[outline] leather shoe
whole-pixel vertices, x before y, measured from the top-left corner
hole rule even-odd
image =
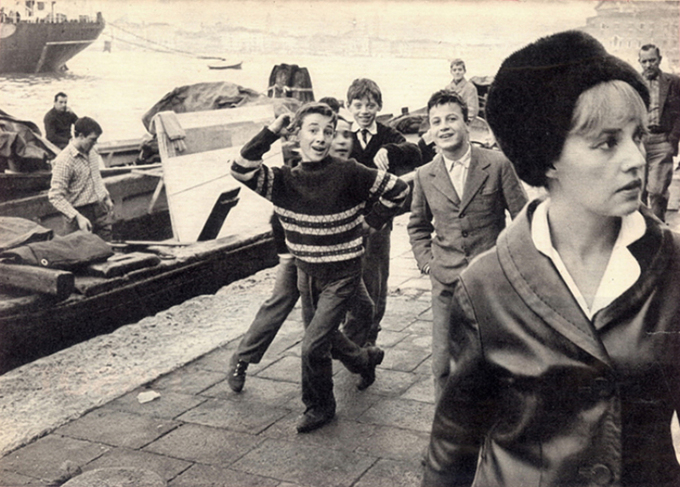
[[[335,414],[331,412],[325,412],[318,409],[311,409],[306,411],[297,426],[297,433],[307,433],[318,429],[328,423],[334,418]]]
[[[366,369],[361,374],[361,379],[356,388],[360,391],[364,390],[374,383],[376,377],[375,372],[376,366],[382,362],[384,357],[384,351],[378,347],[372,346],[367,347],[368,357],[368,364]]]
[[[241,392],[244,386],[246,378],[246,370],[249,364],[245,362],[238,360],[231,370],[228,377],[228,383],[230,387],[233,391],[237,393]]]

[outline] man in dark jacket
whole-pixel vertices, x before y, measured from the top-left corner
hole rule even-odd
[[[67,106],[68,99],[66,93],[60,92],[55,95],[53,108],[48,111],[44,118],[44,124],[47,139],[61,149],[64,149],[68,144],[71,138],[71,127],[79,117]]]
[[[643,77],[649,89],[651,100],[648,115],[648,129],[650,133],[645,140],[645,147],[647,154],[647,182],[646,189],[649,206],[657,217],[664,221],[669,197],[669,188],[672,179],[673,165],[673,157],[678,154],[678,142],[680,138],[680,78],[676,76],[661,71],[660,64],[662,57],[657,46],[650,44],[642,46],[639,52],[639,62],[642,68]]]

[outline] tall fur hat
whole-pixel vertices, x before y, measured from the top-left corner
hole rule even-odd
[[[502,64],[490,88],[485,110],[487,120],[504,153],[513,163],[520,178],[532,186],[546,186],[545,172],[560,155],[569,130],[577,100],[581,93],[602,82],[620,80],[628,83],[639,93],[645,104],[649,106],[649,94],[646,86],[640,75],[627,63],[607,53],[601,43],[588,34],[578,31],[566,31],[542,38],[510,55]]]

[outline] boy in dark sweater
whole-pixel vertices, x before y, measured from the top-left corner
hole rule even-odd
[[[382,108],[382,96],[378,85],[370,79],[360,78],[353,81],[348,89],[347,97],[348,109],[354,118],[354,143],[350,157],[367,167],[380,169],[400,176],[412,171],[421,165],[421,155],[417,145],[406,141],[401,133],[376,121],[377,114]],[[364,261],[363,279],[375,306],[373,322],[367,336],[367,344],[375,344],[380,328],[380,323],[385,313],[388,287],[390,248],[390,236],[392,225],[391,219],[381,230],[369,236],[366,246]],[[360,332],[356,328],[362,326],[358,318],[350,313],[344,329],[349,334],[354,335]],[[407,201],[403,209],[408,211],[411,201]]]
[[[297,111],[294,126],[298,131],[302,161],[295,167],[270,168],[262,164],[262,158],[287,122],[287,116],[280,116],[269,128],[265,128],[241,150],[241,157],[232,164],[232,176],[272,202],[284,229],[287,244],[298,268],[298,288],[301,294],[305,333],[302,344],[302,397],[306,410],[297,428],[301,434],[316,429],[331,421],[336,413],[333,391],[331,351],[350,371],[361,374],[360,390],[368,387],[375,379],[375,368],[383,360],[384,352],[375,346],[360,348],[339,331],[339,326],[360,284],[364,234],[372,229],[379,229],[396,213],[408,194],[408,186],[400,179],[385,172],[367,168],[353,161],[343,161],[328,155],[336,124],[336,114],[326,104],[309,103]]]

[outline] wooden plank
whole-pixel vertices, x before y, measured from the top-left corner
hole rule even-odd
[[[154,266],[160,263],[160,258],[154,254],[137,252],[126,254],[118,254],[111,257],[104,262],[89,265],[87,269],[89,274],[95,276],[108,278],[113,277],[120,276],[134,270],[142,268]]]
[[[185,139],[187,150],[179,153],[174,150],[174,145],[168,141],[162,127],[158,124],[158,139],[163,168],[163,176],[175,241],[196,242],[221,195],[242,186],[230,174],[230,162],[237,157],[242,146],[275,118],[272,105],[261,105],[219,110],[183,113],[176,114],[178,121],[186,133]],[[272,206],[264,206],[256,200],[262,199],[251,191],[241,192],[240,202],[230,213],[232,222],[243,219],[251,224],[256,224],[261,220],[268,221]],[[265,163],[275,166],[283,164],[281,142],[276,142],[264,157]],[[216,237],[226,236],[228,221],[217,232]]]
[[[0,284],[41,293],[64,297],[68,296],[74,289],[74,278],[72,273],[65,271],[25,265],[5,264],[0,264]]]

